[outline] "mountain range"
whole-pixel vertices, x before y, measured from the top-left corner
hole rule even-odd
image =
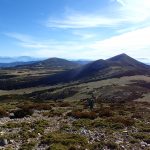
[[[20,68],[33,69],[37,68],[38,69],[43,69],[41,68],[46,69],[56,69],[54,70],[59,69],[70,69],[78,67],[82,64],[74,61],[71,61],[59,58],[48,58],[50,59],[43,60],[28,64],[17,66],[15,67]]]
[[[25,68],[31,69],[40,68],[55,68],[55,69],[63,67],[67,69],[73,68],[78,66],[87,64],[92,61],[88,60],[67,60],[59,58],[51,58],[47,59],[39,58],[35,58],[26,56],[22,56],[20,57],[0,57],[0,68],[15,67],[22,68],[26,69]]]
[[[121,54],[106,60],[102,60],[102,59],[95,61],[83,66],[67,71],[51,76],[44,78],[43,79],[43,83],[45,82],[51,84],[53,84],[61,82],[67,82],[79,80],[85,81],[102,79],[116,77],[120,77],[126,75],[126,76],[130,75],[145,74],[149,74],[150,72],[150,66],[148,65],[146,65],[132,58],[125,54]]]
[[[31,87],[39,86],[52,85],[64,83],[76,82],[80,82],[80,83],[100,80],[112,78],[125,76],[140,75],[150,75],[150,66],[142,63],[136,60],[125,54],[121,54],[114,57],[104,60],[101,59],[96,61],[91,62],[85,65],[79,65],[70,61],[65,60],[56,58],[46,60],[32,64],[26,65],[24,67],[34,68],[41,66],[45,66],[49,68],[50,69],[58,67],[61,68],[67,68],[69,69],[58,73],[44,76],[41,76],[37,78],[33,77],[35,78],[29,76],[25,78],[26,79],[18,83],[18,79],[16,79],[0,80],[0,89],[15,89]]]
[[[8,63],[21,62],[25,62],[34,61],[45,60],[42,58],[37,58],[26,56],[21,56],[19,57],[0,57],[0,63]]]

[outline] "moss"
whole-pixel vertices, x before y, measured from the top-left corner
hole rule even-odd
[[[135,133],[131,135],[136,139],[139,139],[144,141],[148,143],[150,143],[150,135],[146,133],[138,132],[140,133]]]
[[[0,118],[8,116],[8,114],[6,110],[2,107],[0,107]]]
[[[106,127],[110,127],[110,123],[106,121],[103,119],[98,119],[96,120],[92,123],[93,128],[94,127],[100,127],[105,128]]]
[[[104,145],[106,145],[108,149],[114,150],[118,149],[118,145],[115,143],[111,141],[108,142]]]
[[[40,120],[36,121],[31,124],[24,124],[22,127],[20,132],[19,133],[22,139],[26,140],[30,138],[36,138],[38,135],[38,133],[43,134],[44,132],[45,126],[46,128],[49,124],[48,121],[44,120]]]
[[[139,143],[139,140],[138,139],[134,139],[134,138],[128,141],[132,144]]]
[[[56,144],[52,144],[48,150],[68,150],[67,146],[63,145],[60,143],[54,143]]]
[[[67,146],[74,145],[78,144],[77,145],[85,146],[87,143],[87,141],[85,137],[78,135],[74,134],[70,134],[57,132],[52,132],[54,133],[50,133],[42,138],[43,139],[42,142],[44,144],[49,144],[47,145],[52,144],[53,144],[57,143],[55,144],[62,143],[60,144]]]
[[[102,150],[104,148],[104,144],[106,143],[103,142],[96,142],[90,146],[90,150]]]
[[[93,122],[89,119],[80,119],[78,120],[77,120],[73,122],[73,126],[77,127],[78,128],[86,126],[84,127],[88,128],[91,127],[92,123]]]
[[[31,142],[29,143],[24,143],[19,150],[31,150],[35,147],[36,143],[37,142]]]

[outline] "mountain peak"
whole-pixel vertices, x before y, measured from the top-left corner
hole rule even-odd
[[[127,61],[133,59],[131,60],[135,60],[133,58],[124,53],[123,53],[121,54],[120,54],[111,58],[107,59],[110,61],[117,61],[126,60]]]

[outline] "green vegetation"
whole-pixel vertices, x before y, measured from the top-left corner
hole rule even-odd
[[[31,142],[29,143],[24,143],[19,150],[31,150],[35,147],[36,143],[37,142]]]
[[[0,107],[0,118],[8,116],[8,114],[6,110],[2,107]]]
[[[19,109],[15,111],[14,112],[14,117],[12,118],[22,118],[30,116],[32,116],[33,112],[33,110],[31,109],[27,109],[23,108],[25,109]]]
[[[85,105],[86,99],[82,100],[74,101],[67,100],[63,101],[61,100],[56,102],[54,101],[44,101],[40,102],[30,101],[29,100],[25,101],[23,100],[19,102],[9,102],[7,106],[6,102],[1,104],[0,111],[4,118],[7,113],[6,117],[14,113],[15,117],[10,119],[8,118],[5,119],[1,118],[3,122],[0,126],[2,133],[1,139],[7,139],[8,143],[5,148],[11,149],[11,143],[14,147],[16,143],[19,143],[19,149],[22,150],[34,149],[35,147],[42,148],[46,148],[50,150],[84,150],[88,147],[88,150],[93,150],[106,148],[109,149],[121,149],[122,144],[127,150],[129,145],[134,148],[141,147],[140,143],[143,142],[150,143],[150,131],[149,124],[150,118],[149,114],[150,112],[148,108],[150,106],[149,103],[136,102],[116,103],[108,103],[96,102],[93,110],[88,109]]]
[[[42,138],[42,142],[40,143],[49,145],[56,144],[62,144],[64,146],[69,146],[67,147],[71,146],[76,145],[74,146],[80,145],[81,147],[85,147],[88,143],[85,137],[75,134],[62,133],[58,132],[54,132],[50,133],[46,135]]]

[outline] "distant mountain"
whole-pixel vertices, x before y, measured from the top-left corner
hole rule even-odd
[[[19,62],[5,63],[0,63],[0,68],[4,68],[13,67],[19,66],[32,64],[36,62],[34,61],[30,61],[28,62]]]
[[[22,56],[18,57],[0,57],[0,63],[8,63],[21,62],[28,62],[31,61],[29,62],[34,61],[44,60],[41,58],[37,58],[26,56]]]
[[[50,58],[45,60],[39,61],[34,63],[21,66],[19,66],[17,67],[24,68],[29,68],[27,69],[31,68],[29,69],[35,68],[33,69],[38,68],[36,69],[40,68],[55,69],[63,69],[61,70],[66,69],[70,69],[75,68],[80,66],[81,65],[75,62],[69,61],[64,59],[58,58]]]
[[[132,58],[125,54],[121,54],[106,60],[98,60],[82,66],[66,71],[61,72],[53,75],[44,76],[37,79],[30,79],[30,76],[26,81],[22,82],[21,82],[10,80],[3,82],[5,81],[0,82],[0,89],[13,89],[31,87],[46,85],[53,85],[63,83],[71,82],[75,81],[80,83],[100,80],[112,78],[125,76],[140,75],[150,75],[150,66],[142,63]],[[56,58],[52,58],[54,59],[49,59],[43,62],[42,60],[42,65],[46,63],[47,64],[51,64],[50,67],[55,61],[58,64],[54,67],[59,66],[68,67],[68,65],[71,69],[72,64],[74,68],[74,63],[64,60]],[[31,64],[34,65],[36,64]]]
[[[92,80],[103,79],[108,78],[117,77],[140,74],[150,74],[150,66],[144,64],[132,58],[125,54],[121,54],[106,60],[98,60],[90,63],[86,65],[68,72],[66,72],[59,75],[62,76],[64,75],[63,79],[65,82],[65,77],[67,73],[67,77],[66,81],[78,80],[82,80],[87,81]]]
[[[125,67],[125,66],[129,68],[132,67],[135,69],[135,68],[139,69],[142,68],[140,69],[145,68],[149,67],[143,63],[136,60],[129,56],[125,54],[122,54],[118,55],[109,59],[106,60],[112,63],[115,63],[117,65],[121,65],[119,66]]]
[[[74,60],[72,61],[81,65],[85,65],[93,61],[89,60]]]

